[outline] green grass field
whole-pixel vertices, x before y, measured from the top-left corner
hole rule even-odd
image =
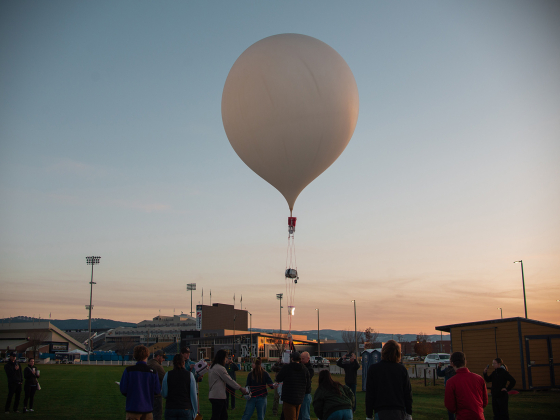
[[[35,413],[26,413],[25,417],[45,420],[49,419],[116,419],[123,420],[125,416],[125,399],[120,393],[115,381],[119,381],[124,367],[116,366],[45,365],[40,365],[41,375],[40,382],[42,389],[35,394]],[[560,392],[551,391],[524,392],[510,398],[510,416],[511,420],[548,419],[560,419]],[[442,379],[434,386],[424,386],[423,379],[413,379],[413,420],[425,420],[447,419],[447,413],[443,405],[444,388]],[[203,380],[200,387],[201,413],[206,420],[211,418],[211,410],[208,395],[207,381]],[[228,412],[231,420],[240,420],[245,406],[245,400],[238,397],[236,410]],[[364,393],[359,391],[357,397],[358,404],[355,418],[365,420]],[[0,381],[0,402],[4,405],[7,394],[7,381]],[[273,397],[270,392],[266,419],[273,419],[271,410]],[[238,383],[245,385],[246,372],[238,372]],[[0,418],[12,418],[24,415],[12,413],[5,415],[2,408]],[[492,419],[491,403],[485,410],[486,419]],[[313,391],[317,385],[317,375],[314,376]],[[343,377],[335,375],[335,379],[343,383]],[[19,408],[22,412],[23,391]]]

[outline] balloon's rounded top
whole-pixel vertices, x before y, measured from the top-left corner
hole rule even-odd
[[[330,46],[312,37],[298,34],[281,34],[268,37],[257,42],[245,50],[232,66],[225,83],[222,99],[222,117],[225,131],[232,146],[241,159],[256,173],[280,191],[286,199],[291,211],[300,192],[335,161],[349,142],[357,123],[359,108],[358,90],[352,72],[342,57]]]

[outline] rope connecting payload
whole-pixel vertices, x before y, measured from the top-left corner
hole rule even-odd
[[[288,233],[289,231],[288,242],[285,274],[286,292],[289,320],[289,327],[288,332],[291,333],[291,321],[295,311],[295,290],[299,278],[297,270],[297,263],[294,238],[297,218],[295,217],[288,217]]]

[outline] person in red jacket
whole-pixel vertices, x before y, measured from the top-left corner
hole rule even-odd
[[[450,359],[451,365],[457,373],[447,381],[445,389],[445,405],[448,411],[456,414],[456,420],[484,420],[484,409],[488,403],[488,395],[485,381],[481,376],[469,371],[466,366],[466,359],[463,352],[456,352],[452,354]]]

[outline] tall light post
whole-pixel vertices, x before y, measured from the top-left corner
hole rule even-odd
[[[501,319],[503,319],[503,312],[501,307],[498,307],[500,308],[496,308],[500,310],[501,314]]]
[[[527,314],[526,295],[525,289],[524,278],[523,264],[522,260],[518,260],[520,261],[514,261],[514,263],[521,263],[522,279],[523,288],[524,306],[525,312],[525,316],[526,320],[528,318]]]
[[[280,334],[282,334],[282,312],[281,310],[282,308],[281,301],[282,303],[283,293],[278,293],[280,294],[276,294],[276,298],[280,301]]]
[[[354,303],[355,327],[355,352],[356,360],[358,357],[358,349],[357,330],[357,326],[356,307],[356,301],[354,300],[351,301]]]
[[[92,267],[90,285],[90,304],[85,306],[89,311],[88,335],[88,362],[90,362],[90,356],[92,344],[91,335],[91,312],[93,307],[92,304],[92,290],[94,282],[93,281],[93,269],[94,265],[99,264],[101,257],[97,256],[87,256],[86,261],[87,265],[91,265]]]
[[[318,356],[320,356],[320,318],[320,313],[319,308],[314,309],[317,311],[318,330],[317,340],[318,344]]]
[[[195,289],[196,291],[196,283],[190,283],[186,285],[186,290],[191,292],[191,312],[190,310],[191,317],[193,316],[192,303],[192,293]]]
[[[249,353],[251,360],[253,356],[252,353],[252,342],[253,344],[252,335],[252,315],[253,314],[249,313],[250,317],[250,351]]]

